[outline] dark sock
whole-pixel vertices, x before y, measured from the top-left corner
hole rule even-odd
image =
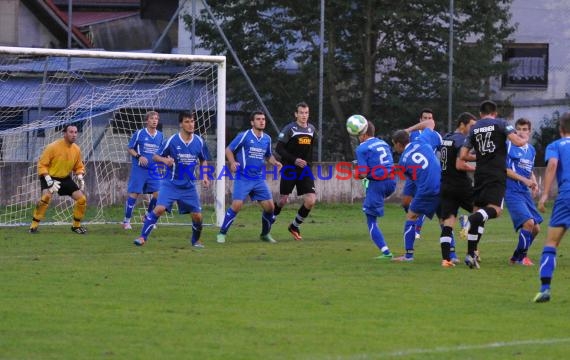
[[[310,213],[310,209],[307,209],[303,203],[299,209],[295,219],[294,220],[292,224],[294,227],[299,228],[302,223],[303,223],[305,219],[308,215]]]
[[[276,202],[274,202],[274,213],[272,213],[276,216],[279,215],[282,209],[282,207],[279,207],[278,203]]]

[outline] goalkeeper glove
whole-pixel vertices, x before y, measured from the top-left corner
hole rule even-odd
[[[77,176],[79,188],[83,193],[85,186],[85,182],[83,174],[78,174]]]
[[[49,174],[47,175],[45,175],[44,178],[46,181],[48,187],[48,191],[51,193],[58,192],[59,188],[60,190],[61,185],[60,181],[54,180],[53,180]]]
[[[363,188],[365,191],[368,187],[369,183],[369,179],[368,178],[364,178],[361,180]]]

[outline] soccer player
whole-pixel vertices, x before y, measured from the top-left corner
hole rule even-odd
[[[454,267],[459,261],[455,252],[455,240],[453,230],[460,207],[471,213],[473,210],[473,185],[468,173],[475,171],[474,167],[458,157],[461,148],[470,129],[475,123],[477,119],[472,113],[464,112],[459,115],[456,121],[456,130],[447,134],[443,137],[442,144],[440,148],[440,159],[442,172],[440,198],[441,202],[440,209],[440,219],[442,223],[442,229],[440,239],[440,243],[442,255],[442,266],[447,268]],[[474,157],[469,160],[475,160]]]
[[[364,180],[366,196],[364,200],[362,209],[365,215],[370,236],[375,245],[380,249],[381,253],[376,259],[392,259],[393,255],[387,245],[382,232],[378,226],[377,221],[377,217],[383,217],[384,213],[384,199],[392,194],[395,190],[396,184],[390,173],[393,167],[393,161],[391,148],[385,141],[374,137],[375,131],[374,125],[369,120],[367,130],[362,134],[358,136],[360,144],[356,149],[357,163],[357,167],[354,169],[356,177]]]
[[[157,164],[157,169],[166,170],[164,177],[160,183],[159,193],[156,206],[153,211],[147,213],[141,230],[141,236],[134,240],[134,244],[138,246],[144,245],[159,218],[166,211],[170,212],[174,201],[178,202],[179,214],[191,213],[192,227],[191,246],[198,248],[204,247],[200,240],[202,228],[202,216],[200,200],[196,186],[195,167],[200,164],[200,170],[207,166],[207,161],[210,157],[208,149],[205,142],[199,135],[195,134],[196,122],[196,114],[192,112],[181,112],[178,118],[180,130],[177,134],[172,135],[160,148],[153,158],[155,162],[165,164],[163,169],[161,164]],[[200,171],[198,178],[202,180],[204,186],[209,187],[209,178]]]
[[[279,156],[283,165],[281,172],[280,187],[280,195],[279,199],[275,204],[275,217],[279,214],[287,202],[289,196],[296,187],[298,197],[303,195],[303,202],[297,213],[295,218],[288,228],[288,230],[296,241],[302,240],[300,226],[309,214],[316,202],[314,178],[311,171],[311,166],[314,141],[317,134],[316,128],[308,122],[309,118],[309,107],[305,102],[301,102],[296,105],[295,118],[296,120],[288,124],[280,131],[275,151]]]
[[[519,147],[507,141],[507,178],[505,198],[505,202],[508,208],[515,231],[519,231],[518,242],[517,246],[510,260],[510,264],[520,264],[526,266],[530,266],[534,265],[527,255],[529,247],[540,230],[540,224],[544,221],[533,202],[533,197],[537,195],[538,191],[538,184],[534,175],[533,170],[536,151],[532,145],[528,143],[531,131],[531,121],[522,117],[515,122],[515,127],[517,134],[525,140],[526,144]]]
[[[71,231],[77,234],[86,234],[87,230],[79,224],[85,215],[86,207],[86,197],[83,192],[85,187],[84,175],[85,173],[85,167],[82,161],[80,148],[76,143],[78,132],[77,126],[68,124],[63,127],[63,138],[55,141],[47,145],[40,157],[38,163],[38,172],[42,193],[41,198],[34,211],[31,225],[29,229],[29,233],[37,233],[39,224],[44,217],[52,197],[54,193],[64,196],[71,196],[75,202],[73,210],[73,222]],[[76,174],[78,185],[72,178],[72,174]]]
[[[559,123],[559,127],[561,138],[548,145],[546,149],[545,159],[547,162],[547,166],[544,179],[544,188],[538,204],[538,208],[541,212],[545,212],[545,203],[548,198],[555,176],[558,184],[558,194],[555,200],[544,246],[540,262],[539,272],[541,284],[540,290],[533,299],[534,302],[540,303],[549,301],[551,296],[551,282],[556,265],[556,252],[562,238],[570,226],[570,112],[566,112],[560,118]]]
[[[409,179],[406,179],[402,192],[401,205],[406,213],[407,213],[410,204],[416,192],[416,186],[415,182]],[[433,110],[429,108],[425,108],[420,111],[419,118],[419,123],[425,122],[429,124],[434,122]],[[416,222],[415,233],[415,237],[418,241],[421,237],[421,229],[425,220],[425,216],[420,216]],[[410,142],[413,142],[422,132],[424,128],[419,128],[415,130],[409,130],[410,138]]]
[[[431,219],[437,210],[439,203],[441,175],[441,165],[434,152],[441,144],[441,136],[433,130],[436,124],[432,121],[419,123],[408,129],[396,131],[392,138],[394,151],[400,154],[399,165],[407,178],[415,182],[416,193],[411,202],[407,212],[403,235],[406,254],[392,259],[396,261],[414,261],[414,254],[415,230],[417,221],[420,216],[424,215]],[[422,129],[422,133],[414,141],[410,142],[409,132]]]
[[[271,145],[271,139],[264,131],[266,124],[265,112],[259,111],[253,111],[250,116],[251,129],[238,134],[228,146],[225,151],[230,167],[231,172],[235,173],[232,204],[227,210],[217,238],[217,243],[225,243],[227,232],[241,209],[245,199],[249,196],[253,202],[257,200],[263,210],[261,220],[262,226],[260,240],[272,243],[278,242],[270,235],[271,226],[275,220],[272,194],[264,178],[265,174],[265,159],[279,171],[283,165],[272,156]]]
[[[128,186],[128,197],[125,204],[124,218],[122,224],[123,229],[128,230],[132,229],[130,222],[135,205],[139,194],[152,194],[148,207],[147,212],[152,211],[156,204],[160,184],[160,180],[154,173],[155,164],[152,158],[154,154],[156,154],[163,142],[163,134],[157,129],[159,121],[159,114],[155,111],[149,111],[146,115],[146,127],[135,132],[132,136],[128,144],[128,152],[132,159],[131,171]]]
[[[472,269],[480,269],[478,256],[476,252],[487,220],[499,217],[501,213],[506,184],[506,139],[510,140],[515,146],[521,146],[525,144],[524,140],[516,134],[513,126],[508,124],[504,119],[498,118],[497,106],[493,101],[485,100],[480,105],[480,118],[471,129],[460,151],[460,158],[466,161],[472,159],[469,153],[473,148],[476,158],[476,168],[474,174],[474,212],[467,218],[470,224],[467,237],[468,248],[464,263]]]

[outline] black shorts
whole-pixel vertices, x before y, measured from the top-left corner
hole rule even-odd
[[[483,184],[474,188],[474,205],[479,208],[482,208],[488,205],[493,205],[498,206],[502,208],[505,194],[506,187],[505,183],[499,181],[494,182],[486,182]]]
[[[296,186],[297,195],[303,195],[309,193],[315,193],[314,175],[308,166],[304,169],[296,167],[293,170],[292,166],[287,166],[282,168],[281,174],[280,185],[280,195],[290,195]]]
[[[473,212],[474,196],[472,187],[468,187],[460,189],[447,187],[442,185],[441,191],[440,214],[440,219],[447,219],[452,215],[457,217],[459,208],[462,208],[470,213]]]
[[[80,189],[70,176],[63,178],[52,177],[53,180],[61,181],[61,186],[57,193],[61,196],[71,196],[74,192]],[[45,179],[42,175],[40,178],[41,190],[45,190],[49,188]]]

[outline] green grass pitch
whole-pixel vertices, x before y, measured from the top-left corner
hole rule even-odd
[[[318,205],[302,228],[303,242],[293,242],[286,229],[299,205],[291,203],[279,217],[271,233],[280,243],[272,245],[259,241],[260,208],[246,205],[228,233],[228,244],[215,243],[216,228],[205,227],[202,238],[207,248],[197,252],[188,245],[190,226],[160,226],[141,249],[131,243],[140,231],[140,224],[128,233],[118,225],[89,225],[86,237],[71,233],[68,226],[41,226],[39,234],[28,234],[26,228],[0,228],[0,359],[387,359],[563,359],[570,353],[570,274],[567,255],[570,244],[562,243],[553,284],[553,298],[549,304],[530,303],[539,286],[537,267],[512,266],[507,263],[517,241],[508,213],[488,223],[480,247],[482,259],[481,270],[469,270],[463,263],[450,270],[440,267],[439,226],[435,220],[425,222],[421,241],[417,242],[415,263],[397,263],[372,259],[379,253],[369,238],[360,205]],[[401,254],[404,213],[397,205],[389,205],[379,224],[394,254]],[[530,257],[538,264],[547,225],[530,250]],[[466,242],[458,240],[458,254],[463,258]],[[117,209],[117,219],[122,218],[121,209]]]

